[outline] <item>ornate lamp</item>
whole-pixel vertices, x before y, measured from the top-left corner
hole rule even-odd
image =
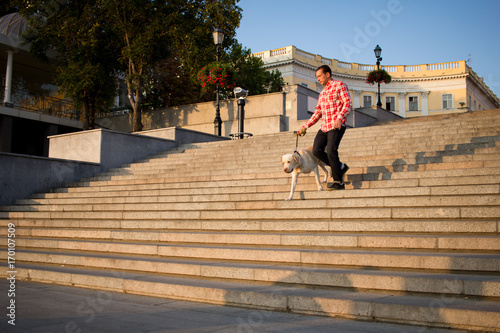
[[[222,30],[218,27],[214,29],[213,33],[213,37],[214,43],[216,47],[216,61],[220,61],[220,49],[222,45],[224,37],[224,34]],[[216,115],[214,121],[214,134],[220,136],[221,136],[221,132],[222,122],[220,115],[219,98],[219,88],[217,85],[216,100]]]
[[[382,60],[381,54],[382,50],[379,45],[377,45],[374,50],[375,56],[377,60],[376,65],[377,63],[377,70],[381,69],[380,68],[380,63]],[[381,109],[382,105],[380,93],[380,82],[378,82],[378,96],[377,107]]]

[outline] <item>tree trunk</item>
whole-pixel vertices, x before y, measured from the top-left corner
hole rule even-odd
[[[141,106],[142,98],[141,92],[142,93],[141,87],[139,82],[135,82],[135,86],[136,88],[134,93],[129,81],[128,83],[127,81],[128,95],[133,111],[133,132],[138,132],[142,131],[143,127],[142,120],[142,110]]]
[[[90,129],[89,116],[89,110],[90,108],[88,100],[84,98],[83,103],[83,130],[87,130]]]

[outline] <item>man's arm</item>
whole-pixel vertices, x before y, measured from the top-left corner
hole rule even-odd
[[[338,119],[342,122],[340,123],[345,123],[345,121],[350,112],[351,106],[351,101],[350,96],[348,92],[347,86],[343,83],[341,83],[339,89],[340,89],[339,94],[339,99],[341,103],[338,104],[340,104],[339,111],[336,115],[335,123],[336,125]]]
[[[298,135],[305,135],[307,129],[316,124],[319,119],[320,119],[322,115],[321,113],[321,109],[318,104],[315,109],[315,111],[308,121],[297,131]]]

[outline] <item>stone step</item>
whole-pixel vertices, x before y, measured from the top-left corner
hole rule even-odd
[[[431,252],[423,251],[394,251],[378,249],[335,249],[284,247],[255,247],[239,245],[173,245],[152,242],[144,243],[114,241],[108,242],[103,240],[93,241],[69,239],[31,238],[17,238],[16,247],[28,249],[53,249],[69,251],[90,251],[102,253],[112,253],[142,255],[152,255],[162,257],[179,258],[203,260],[214,260],[254,262],[282,263],[298,265],[330,265],[342,267],[350,267],[366,269],[400,269],[433,270],[459,272],[485,272],[496,273],[500,272],[500,253],[484,253],[476,252],[472,253],[444,251]],[[0,244],[6,245],[6,239],[1,239]]]
[[[498,234],[500,227],[500,222],[496,220],[468,219],[454,220],[433,219],[424,220],[420,219],[396,220],[342,220],[328,221],[316,219],[308,219],[306,224],[302,220],[274,221],[238,220],[229,218],[224,220],[201,221],[197,220],[160,220],[132,220],[128,221],[107,219],[83,220],[61,219],[56,220],[41,218],[28,218],[16,217],[9,220],[0,220],[0,226],[7,227],[8,223],[14,223],[18,227],[28,229],[33,227],[40,228],[91,228],[95,229],[132,231],[143,230],[200,231],[223,231],[266,232],[329,232],[334,233],[338,232],[365,233],[396,233],[402,235],[410,233],[415,234],[446,234],[493,235]]]
[[[31,211],[9,211],[0,213],[0,218],[29,218],[52,219],[119,219],[124,221],[131,220],[191,220],[195,219],[210,220],[230,219],[258,220],[328,219],[332,220],[353,219],[465,219],[496,219],[500,214],[500,206],[493,204],[499,199],[494,197],[485,199],[490,201],[487,205],[481,202],[475,203],[471,200],[466,206],[453,204],[446,205],[425,205],[426,201],[433,204],[432,200],[423,199],[418,207],[409,206],[404,204],[404,200],[400,200],[398,207],[396,199],[374,199],[370,201],[356,200],[342,200],[343,206],[339,206],[338,200],[298,200],[290,202],[282,201],[230,202],[173,203],[91,205],[92,208],[75,206],[73,211],[64,205],[63,210]],[[480,201],[481,197],[475,199]]]
[[[184,161],[176,164],[164,163],[155,165],[149,164],[132,168],[125,167],[120,169],[115,169],[84,180],[82,181],[97,180],[144,178],[170,175],[172,178],[180,173],[185,176],[192,175],[212,175],[217,174],[222,175],[237,172],[249,172],[253,170],[260,173],[275,172],[282,169],[281,162],[281,155],[276,155],[271,158],[263,157],[248,158],[240,160],[217,161],[195,160],[191,162]],[[343,162],[347,164],[352,168],[385,168],[389,170],[396,169],[400,172],[408,170],[412,171],[422,168],[435,168],[437,163],[446,167],[452,166],[457,168],[476,167],[499,167],[500,159],[500,150],[486,154],[438,156],[420,156],[384,155],[378,156],[372,155],[354,156],[342,158]]]
[[[84,188],[90,186],[110,185],[143,184],[161,182],[196,181],[196,182],[205,181],[242,180],[240,181],[271,178],[272,179],[277,178],[291,179],[291,175],[284,172],[281,166],[251,167],[219,171],[203,170],[195,174],[183,173],[180,169],[175,172],[153,173],[149,174],[144,177],[97,177],[70,184],[73,186],[84,186]],[[455,163],[435,163],[415,165],[410,165],[400,162],[382,166],[379,165],[375,166],[357,167],[349,163],[350,170],[346,173],[346,177],[373,177],[372,174],[385,174],[387,180],[388,175],[405,179],[414,178],[427,178],[450,177],[450,175],[464,176],[481,175],[497,175],[500,168],[497,161],[475,161]],[[313,177],[313,172],[309,174],[301,174],[299,178]],[[321,169],[320,176],[324,176],[324,173]]]
[[[223,193],[213,194],[208,191],[204,192],[194,191],[180,193],[172,190],[158,190],[152,193],[148,191],[136,191],[132,195],[124,196],[120,191],[116,191],[114,196],[93,196],[76,193],[72,193],[67,195],[52,193],[31,199],[17,200],[16,206],[4,207],[4,210],[22,211],[23,208],[30,209],[36,209],[43,205],[75,205],[120,204],[161,203],[191,202],[236,201],[257,201],[278,200],[282,197],[282,193],[261,192],[249,193],[245,192],[245,188],[234,188],[231,193]],[[428,201],[431,195],[447,198],[451,196],[459,196],[460,201],[462,197],[469,196],[496,195],[500,194],[500,184],[483,185],[446,186],[436,187],[423,187],[392,189],[378,189],[358,190],[354,193],[349,191],[337,192],[321,192],[312,190],[303,193],[303,199],[318,199],[325,198],[330,199],[367,198],[394,197],[398,200],[408,197],[420,200],[423,195]],[[309,178],[300,183],[313,184],[313,180]]]
[[[459,161],[468,160],[498,160],[498,155],[499,147],[495,145],[494,147],[471,148],[415,152],[412,148],[405,152],[398,152],[392,147],[386,150],[376,149],[367,149],[362,151],[356,152],[346,148],[345,154],[340,148],[340,153],[343,160],[351,163],[365,161],[374,161],[371,163],[388,164],[398,163],[415,164],[422,164]],[[257,152],[240,156],[237,155],[237,151],[232,152],[225,152],[225,155],[218,156],[214,156],[210,154],[205,156],[188,154],[184,155],[183,158],[178,158],[174,161],[162,158],[157,158],[116,169],[111,170],[108,174],[138,172],[156,168],[170,170],[185,164],[207,168],[217,163],[226,168],[241,164],[246,165],[260,165],[269,167],[280,162],[283,154],[288,153],[292,153],[294,149],[286,150],[282,149],[270,152]]]
[[[256,186],[250,181],[259,182],[268,179],[273,180],[269,185],[282,185],[291,183],[291,176],[281,171],[266,173],[251,173],[252,169],[247,173],[234,173],[223,175],[188,177],[179,177],[169,178],[167,174],[159,178],[150,177],[148,180],[136,179],[83,181],[73,184],[73,187],[52,190],[55,192],[63,193],[88,192],[96,188],[102,189],[109,188],[108,191],[123,190],[130,190],[125,186],[149,186],[149,189],[188,189],[193,192],[198,188],[204,188],[211,183],[216,194],[223,182],[240,181],[236,185],[248,180],[243,186]],[[482,168],[471,168],[455,169],[442,166],[433,170],[423,170],[409,171],[404,166],[402,171],[396,167],[390,167],[352,168],[346,173],[345,180],[350,181],[408,180],[420,180],[414,182],[415,186],[439,186],[433,183],[443,182],[444,179],[448,179],[444,185],[467,185],[467,180],[478,179],[478,184],[499,183],[497,178],[500,173],[500,167]],[[298,185],[314,183],[314,177],[312,173],[300,175]],[[33,196],[36,197],[44,195],[48,197],[54,194],[47,193]],[[325,177],[321,170],[320,177]],[[233,190],[239,186],[231,186]],[[184,183],[182,185],[178,184],[179,181]],[[75,190],[76,185],[81,187]],[[430,184],[424,185],[424,181]],[[271,188],[270,191],[278,191]]]
[[[308,232],[307,234],[290,231],[286,232],[232,232],[216,230],[208,231],[172,231],[138,230],[106,230],[81,227],[76,230],[71,228],[24,228],[16,233],[18,239],[47,239],[59,240],[64,239],[77,239],[93,241],[99,240],[108,241],[133,241],[142,242],[147,241],[171,244],[202,245],[214,245],[296,247],[363,249],[402,249],[432,250],[495,251],[500,250],[500,242],[498,242],[498,232],[490,235],[440,235],[435,232],[431,235],[423,235],[408,233],[386,234],[352,233]],[[2,230],[0,234],[6,237],[7,233]]]
[[[203,169],[199,171],[189,171],[183,172],[178,169],[147,169],[125,175],[121,173],[100,175],[91,178],[87,178],[75,183],[68,184],[69,187],[82,186],[93,186],[103,184],[128,184],[137,183],[144,179],[143,183],[150,182],[155,179],[175,182],[180,179],[189,181],[190,179],[203,180],[210,179],[217,180],[269,178],[291,178],[290,174],[283,173],[281,165],[276,164],[264,164],[260,166],[240,166],[236,165],[228,166],[221,165],[218,169]],[[375,180],[374,175],[384,174],[386,178],[393,175],[408,178],[436,177],[436,174],[428,174],[424,172],[444,170],[449,170],[448,174],[439,176],[441,177],[456,174],[455,170],[472,169],[497,169],[495,170],[486,170],[482,173],[495,174],[496,170],[500,169],[500,159],[492,160],[467,160],[449,162],[445,159],[441,162],[434,162],[414,164],[410,161],[398,160],[356,162],[344,161],[350,168],[346,175],[347,179],[360,179]],[[301,178],[314,175],[311,173],[307,175],[301,174]],[[324,177],[324,172],[320,169],[320,177]],[[422,172],[417,176],[416,171]],[[477,170],[470,172],[477,174]],[[382,165],[378,162],[387,163]],[[495,156],[497,159],[500,154]]]
[[[220,194],[237,193],[273,192],[279,195],[275,200],[280,200],[279,192],[290,192],[291,177],[274,176],[276,178],[262,178],[230,180],[210,180],[214,177],[205,177],[178,179],[181,183],[175,182],[175,179],[151,179],[147,181],[107,181],[100,183],[93,183],[83,187],[71,187],[52,190],[61,197],[68,197],[74,194],[78,196],[116,196],[118,192],[122,192],[118,195],[134,195],[126,192],[145,191],[151,191],[151,195],[160,191],[164,194],[169,192],[175,195],[208,194]],[[405,188],[438,187],[448,186],[454,187],[478,185],[499,184],[499,175],[478,175],[476,171],[467,176],[463,173],[455,172],[460,176],[452,177],[418,177],[421,173],[412,178],[401,176],[397,173],[374,173],[361,176],[346,174],[346,189],[363,189],[370,190],[394,188],[396,192]],[[317,191],[317,186],[312,175],[299,176],[296,191]],[[315,194],[322,198],[337,198],[337,191]],[[249,175],[245,178],[253,178]],[[52,197],[47,194],[46,198]]]
[[[16,206],[2,208],[0,212],[0,244],[7,245],[8,223],[16,226],[16,278],[100,289],[286,311],[485,331],[500,330],[500,236],[500,110],[449,116],[436,116],[347,131],[341,145],[341,158],[349,164],[347,191],[317,191],[313,175],[300,175],[294,201],[283,202],[290,189],[291,177],[280,169],[281,154],[294,151],[297,140],[291,132],[239,140],[185,145],[91,178],[18,202]],[[315,132],[299,139],[299,148],[312,144]]]
[[[484,300],[480,302],[464,298],[441,295],[439,299],[423,296],[413,296],[409,294],[400,294],[388,295],[384,293],[364,292],[353,292],[342,290],[329,289],[295,288],[281,284],[266,284],[234,283],[223,281],[214,281],[123,272],[101,271],[31,265],[20,265],[17,269],[19,279],[103,290],[109,290],[127,293],[186,300],[191,301],[300,313],[365,320],[371,320],[427,326],[493,331],[497,331],[500,320],[500,305],[496,302]]]
[[[410,196],[400,197],[380,197],[370,198],[366,197],[348,198],[338,198],[332,199],[325,190],[325,199],[318,198],[311,200],[303,200],[299,203],[292,203],[274,200],[271,204],[268,200],[263,200],[256,195],[244,195],[239,198],[228,198],[222,202],[219,196],[214,196],[203,201],[180,200],[173,202],[167,202],[113,203],[106,204],[102,203],[92,204],[54,204],[18,206],[11,207],[8,211],[33,212],[83,212],[88,211],[92,212],[137,211],[173,211],[180,210],[185,211],[208,210],[234,210],[283,209],[288,210],[293,208],[310,209],[330,209],[338,207],[347,208],[402,208],[443,207],[481,207],[500,206],[500,194],[493,194],[471,195],[467,196],[459,195],[436,196],[428,197],[421,196],[417,197]]]
[[[420,141],[412,145],[404,142],[400,139],[390,142],[378,143],[377,141],[371,142],[365,142],[357,146],[348,142],[343,141],[339,149],[340,154],[345,157],[369,154],[379,155],[394,154],[416,154],[417,151],[420,154],[444,154],[453,155],[470,153],[475,153],[484,149],[493,148],[498,150],[498,141],[500,141],[500,136],[490,136],[488,137],[476,138],[475,142],[465,142],[460,144],[456,144],[457,140],[450,139],[448,144],[438,140]],[[262,147],[261,143],[250,146],[246,149],[241,149],[241,146],[236,144],[222,148],[217,146],[211,147],[207,147],[207,149],[192,149],[186,150],[181,155],[180,153],[170,154],[169,151],[137,162],[134,164],[140,164],[147,161],[153,165],[161,163],[165,161],[175,159],[174,163],[181,163],[186,160],[199,159],[217,161],[231,159],[237,161],[244,158],[276,156],[280,156],[286,153],[292,153],[295,149],[295,141],[288,144],[276,145],[271,149],[256,149],[256,147]],[[300,143],[298,148],[302,149],[312,145],[312,140],[309,139]]]
[[[362,270],[355,269],[328,267],[317,267],[285,265],[280,266],[260,264],[220,262],[211,262],[192,260],[186,260],[141,256],[113,255],[109,254],[73,253],[22,250],[16,253],[17,261],[26,264],[45,264],[68,267],[75,267],[91,269],[111,269],[130,272],[153,273],[165,275],[180,275],[208,279],[230,279],[263,283],[284,283],[292,285],[318,286],[383,292],[429,293],[461,296],[500,297],[500,278],[495,275],[481,275],[432,273],[417,271]]]

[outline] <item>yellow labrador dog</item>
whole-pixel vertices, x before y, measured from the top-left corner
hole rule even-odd
[[[315,179],[318,186],[318,191],[324,191],[320,181],[319,171],[318,166],[321,167],[325,174],[324,182],[326,183],[328,179],[329,174],[324,163],[313,156],[312,151],[312,145],[306,149],[297,151],[292,154],[287,154],[282,156],[282,163],[285,173],[292,173],[292,177],[291,190],[289,196],[286,201],[292,200],[297,182],[298,176],[301,172],[307,174],[313,171],[315,175]]]

